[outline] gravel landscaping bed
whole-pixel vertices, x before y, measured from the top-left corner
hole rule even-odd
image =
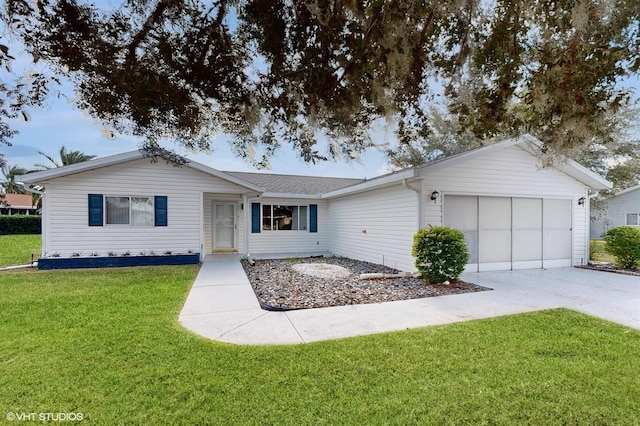
[[[255,292],[263,308],[273,310],[290,310],[356,304],[363,304],[412,299],[490,290],[489,288],[461,281],[437,285],[429,284],[420,278],[408,277],[385,279],[363,280],[358,277],[363,273],[374,273],[395,274],[397,270],[372,263],[337,257],[320,257],[314,258],[272,260],[256,260],[252,267],[246,259],[242,261],[243,266]]]
[[[583,269],[588,269],[602,271],[634,276],[640,276],[640,270],[636,269],[626,269],[620,268],[612,264],[608,263],[589,263],[588,265],[578,266],[576,267]]]

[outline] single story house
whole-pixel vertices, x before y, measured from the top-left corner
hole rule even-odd
[[[414,235],[420,227],[443,225],[460,229],[465,235],[471,256],[467,270],[476,271],[580,265],[588,262],[589,191],[611,188],[611,183],[570,159],[552,167],[542,167],[536,154],[541,142],[526,134],[443,159],[366,180],[219,171],[195,162],[177,168],[162,161],[153,162],[138,151],[130,152],[21,176],[23,183],[46,186],[43,202],[43,257],[104,255],[108,253],[199,253],[202,259],[206,254],[232,252],[256,257],[278,257],[330,254],[368,261],[408,271],[415,271],[411,248]]]
[[[590,233],[592,239],[603,239],[604,234],[610,229],[621,226],[633,226],[640,227],[640,184],[621,191],[606,199],[603,203],[602,209],[592,212],[593,218],[591,222]]]
[[[23,194],[5,193],[3,199],[0,199],[0,214],[5,215],[38,215],[38,207],[34,205],[32,194]]]

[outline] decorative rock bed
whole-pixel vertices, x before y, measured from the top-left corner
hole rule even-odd
[[[587,265],[577,266],[578,268],[585,269],[616,273],[625,275],[638,276],[640,277],[640,269],[623,269],[609,263],[596,263],[594,262]]]
[[[435,285],[427,283],[422,279],[409,276],[389,279],[366,280],[360,279],[359,274],[370,273],[397,274],[399,270],[372,263],[337,257],[321,257],[315,258],[272,260],[256,260],[253,266],[246,260],[242,261],[244,269],[263,308],[270,310],[289,310],[358,304],[366,304],[483,291],[492,289],[461,281],[453,282],[448,285]]]

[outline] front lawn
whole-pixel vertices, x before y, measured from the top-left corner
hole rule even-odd
[[[0,272],[0,356],[0,419],[7,413],[82,413],[84,419],[96,424],[496,424],[638,424],[640,332],[567,310],[558,310],[297,346],[247,347],[212,342],[189,333],[177,324],[177,317],[198,268],[188,266],[59,271]]]
[[[591,261],[611,263],[615,263],[615,257],[608,252],[606,248],[606,242],[603,240],[590,240],[590,259]]]
[[[34,254],[34,260],[38,260],[40,256],[42,243],[40,234],[28,234],[26,235],[0,235],[0,267],[29,264],[31,261],[31,255]]]

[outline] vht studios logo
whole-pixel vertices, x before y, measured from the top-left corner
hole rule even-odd
[[[49,421],[53,422],[78,421],[82,421],[84,417],[83,413],[59,413],[50,412],[36,413],[32,412],[28,413],[22,412],[8,412],[5,418],[9,421],[43,421],[41,422]]]

